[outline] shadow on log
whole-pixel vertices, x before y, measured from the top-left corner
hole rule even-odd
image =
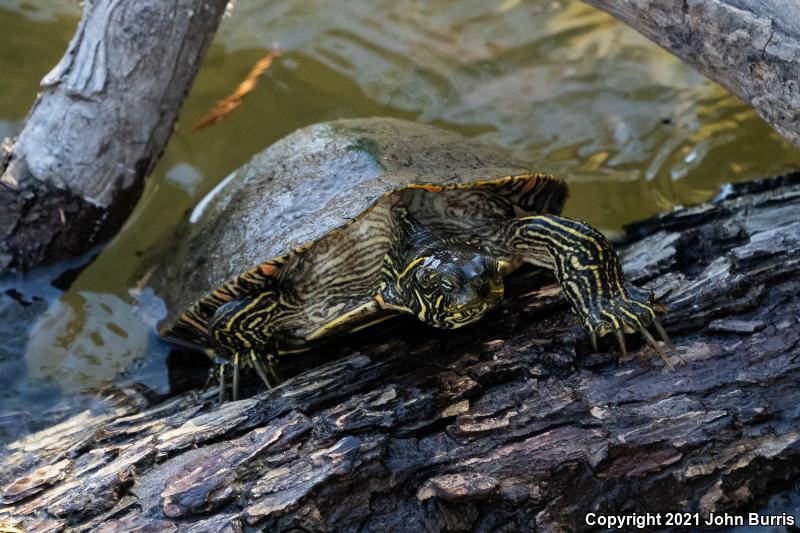
[[[27,271],[37,266],[77,257],[117,232],[140,195],[145,177],[151,172],[166,145],[181,106],[224,12],[228,0],[181,0],[177,2],[98,0],[86,3],[83,18],[62,60],[42,81],[42,89],[15,144],[5,141],[0,148],[0,273]]]
[[[447,332],[421,329],[411,318],[329,346],[315,355],[318,365],[295,374],[280,387],[221,407],[190,392],[153,405],[132,394],[124,401],[108,396],[98,408],[10,444],[0,463],[4,490],[0,518],[6,525],[48,531],[72,530],[239,531],[248,525],[266,529],[433,531],[449,530],[508,531],[583,529],[585,513],[728,512],[755,504],[778,482],[797,478],[800,463],[800,175],[730,188],[715,203],[679,210],[635,225],[621,253],[629,277],[651,288],[671,308],[663,322],[678,347],[677,370],[671,373],[646,347],[633,345],[630,359],[616,364],[608,339],[596,354],[556,286],[531,270],[509,278],[504,306],[472,328]]]
[[[680,58],[755,108],[762,118],[796,146],[800,146],[800,53],[800,12],[796,0],[685,0],[681,1],[639,0],[582,0],[587,3],[608,12]]]

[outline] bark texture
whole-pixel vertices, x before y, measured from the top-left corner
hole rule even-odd
[[[800,146],[800,9],[796,0],[691,0],[673,1],[651,0],[582,0],[587,3],[608,12],[691,65],[755,108],[763,119],[795,145]]]
[[[636,225],[622,251],[627,274],[652,289],[670,308],[663,322],[678,347],[677,370],[671,373],[638,338],[628,336],[631,358],[617,365],[609,339],[596,354],[552,281],[532,271],[511,277],[503,307],[472,328],[441,333],[404,318],[318,350],[314,366],[296,356],[288,360],[301,368],[279,388],[222,406],[189,392],[154,404],[131,392],[123,402],[117,392],[98,402],[98,407],[10,444],[0,462],[3,493],[0,522],[39,531],[239,531],[248,526],[267,530],[494,531],[582,530],[586,512],[730,511],[754,504],[779,481],[796,479],[800,467],[800,174],[729,189],[714,203],[676,211]]]
[[[227,0],[182,0],[167,2],[159,0],[97,0],[88,2],[76,33],[60,63],[42,80],[42,90],[28,116],[24,127],[15,143],[4,142],[0,154],[0,272],[26,271],[36,266],[74,257],[114,234],[129,213],[142,188],[144,179],[151,171],[167,143],[180,108],[221,19]]]

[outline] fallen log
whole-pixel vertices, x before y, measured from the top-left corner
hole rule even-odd
[[[582,0],[587,3],[608,12],[683,60],[755,108],[759,115],[777,131],[795,145],[800,146],[800,54],[796,53],[800,45],[800,13],[795,0],[689,0],[665,2],[658,0]]]
[[[663,321],[678,348],[673,373],[632,335],[631,358],[617,363],[608,338],[596,354],[553,282],[534,270],[510,277],[503,306],[473,327],[452,331],[421,330],[418,321],[402,318],[320,349],[310,360],[292,358],[281,371],[291,377],[278,388],[220,406],[193,390],[153,404],[129,390],[125,401],[116,392],[100,399],[97,408],[10,444],[0,460],[1,522],[8,526],[46,531],[70,530],[239,531],[247,525],[271,530],[355,530],[424,531],[459,530],[578,530],[587,528],[587,514],[700,513],[736,512],[758,503],[779,483],[798,478],[800,464],[800,174],[725,189],[714,203],[679,209],[629,227],[629,240],[621,249],[625,269],[633,280],[653,289],[669,309]]]
[[[182,0],[177,2],[100,0],[87,3],[76,33],[60,63],[42,80],[42,89],[15,143],[6,140],[0,148],[0,273],[27,271],[36,266],[76,257],[116,233],[140,195],[145,178],[151,172],[166,145],[181,106],[224,12],[228,0]]]

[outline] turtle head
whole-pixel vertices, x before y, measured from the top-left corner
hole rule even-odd
[[[499,302],[503,295],[503,282],[498,262],[493,257],[469,243],[462,242],[450,243],[445,242],[433,248],[427,248],[405,265],[400,271],[397,282],[397,287],[404,301],[404,307],[432,326],[444,329],[454,329],[471,323],[479,319]]]

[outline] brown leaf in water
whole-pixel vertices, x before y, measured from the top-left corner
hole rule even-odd
[[[192,129],[192,132],[196,132],[220,121],[235,109],[240,106],[245,96],[251,92],[258,83],[258,79],[272,64],[274,60],[280,56],[280,52],[277,48],[273,48],[269,53],[255,64],[248,75],[245,80],[240,83],[232,94],[216,102],[212,109],[196,123]]]

